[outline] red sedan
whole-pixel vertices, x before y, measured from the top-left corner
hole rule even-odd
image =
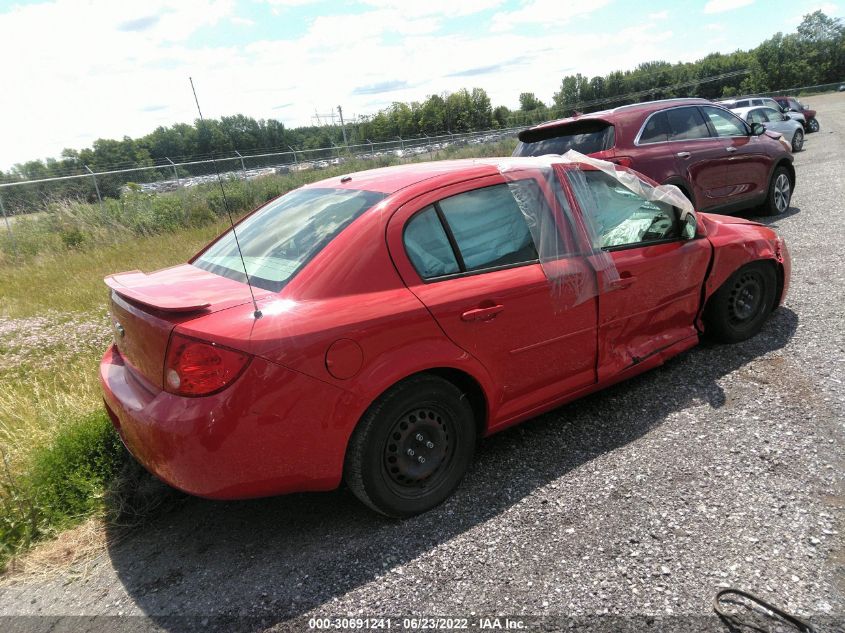
[[[109,276],[114,343],[102,359],[100,375],[107,410],[126,447],[147,469],[173,486],[202,497],[229,499],[336,488],[343,480],[365,504],[389,516],[407,516],[430,509],[452,493],[468,468],[477,439],[644,371],[697,344],[701,335],[731,343],[753,336],[787,293],[791,261],[782,239],[766,226],[733,217],[692,213],[666,202],[663,188],[621,166],[607,172],[587,164],[529,159],[466,161],[413,164],[358,173],[306,186],[267,203],[236,225],[238,247],[230,229],[186,264],[148,274],[133,272]],[[245,269],[256,297],[251,300]]]

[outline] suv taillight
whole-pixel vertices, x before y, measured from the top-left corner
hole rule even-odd
[[[203,396],[212,394],[223,389],[240,375],[249,363],[251,356],[245,353],[208,342],[173,333],[168,344],[164,369],[164,389],[171,393],[183,396]]]

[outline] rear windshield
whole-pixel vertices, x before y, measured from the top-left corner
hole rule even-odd
[[[615,135],[613,125],[605,121],[593,120],[586,120],[560,126],[538,129],[526,130],[519,134],[520,142],[514,152],[514,156],[540,156],[550,154],[562,154],[571,149],[584,154],[589,154],[604,151],[612,148],[615,143]]]
[[[367,210],[386,197],[383,193],[342,189],[298,189],[266,205],[236,226],[237,236],[243,256],[242,262],[231,229],[191,263],[204,270],[245,283],[244,262],[253,286],[276,292],[280,290],[291,278],[349,224]]]

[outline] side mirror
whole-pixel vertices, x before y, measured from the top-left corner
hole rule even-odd
[[[786,113],[782,114],[782,120],[784,121],[788,121],[792,119],[787,115],[788,114],[784,114]]]
[[[751,124],[751,136],[757,136],[761,135],[765,132],[765,128],[762,123],[756,122]]]
[[[694,239],[697,234],[697,216],[693,213],[687,213],[685,217],[681,221],[681,235],[682,239]]]

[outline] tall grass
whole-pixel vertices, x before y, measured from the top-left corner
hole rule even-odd
[[[103,411],[97,376],[99,359],[108,343],[107,292],[102,280],[106,274],[129,269],[153,270],[183,262],[228,225],[218,184],[213,184],[156,196],[131,190],[119,200],[105,200],[102,206],[69,201],[55,203],[35,218],[18,218],[13,227],[19,254],[14,255],[4,230],[0,225],[0,394],[0,569],[9,557],[38,541],[95,513],[107,515],[109,491],[120,490],[123,497],[131,494],[134,482],[123,475],[127,457]],[[370,160],[319,171],[265,177],[246,182],[235,180],[225,183],[228,201],[238,215],[283,192],[315,180],[375,166]],[[509,155],[513,142],[488,146],[470,146],[440,153],[437,158],[468,158],[484,155]]]
[[[62,253],[75,250],[92,250],[113,244],[124,243],[136,238],[207,226],[214,223],[227,212],[218,183],[204,184],[167,193],[142,192],[138,186],[129,185],[119,199],[106,198],[101,204],[92,204],[75,200],[60,200],[46,203],[41,212],[15,218],[11,234],[0,227],[0,266],[6,267],[29,262],[44,253]],[[403,162],[395,156],[387,156],[372,160],[355,159],[323,170],[294,171],[286,174],[265,176],[248,181],[230,177],[225,183],[226,200],[232,213],[242,214],[281,194],[311,182],[352,172]],[[425,154],[411,160],[417,161],[432,158],[468,158],[482,156],[510,155],[515,141],[504,141],[496,144],[448,148],[431,155]]]

